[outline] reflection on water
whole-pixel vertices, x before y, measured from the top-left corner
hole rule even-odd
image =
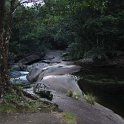
[[[97,102],[101,104],[106,107],[110,108],[111,109],[116,113],[124,117],[124,74],[124,68],[107,68],[103,67],[105,68],[86,68],[88,69],[83,68],[80,72],[74,74],[80,77],[80,81],[79,79],[78,83],[82,91],[86,93],[91,93],[97,97]]]

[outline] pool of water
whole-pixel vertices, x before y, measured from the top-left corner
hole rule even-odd
[[[124,117],[124,68],[111,68],[113,67],[102,68],[94,67],[96,68],[90,67],[92,68],[84,68],[79,72],[74,74],[77,76],[79,76],[80,80],[79,79],[78,83],[82,91],[87,94],[88,93],[92,94],[92,95],[96,96],[97,100],[97,102],[108,108],[109,108],[115,112],[123,117]]]

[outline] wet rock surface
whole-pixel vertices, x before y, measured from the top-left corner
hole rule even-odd
[[[41,65],[37,66],[39,67],[34,67],[30,72],[27,77],[27,78],[29,81],[33,81],[34,82],[38,80],[39,81],[41,81],[42,80],[44,76],[55,75],[62,75],[66,74],[73,73],[80,70],[80,67],[75,65],[69,65],[59,64],[56,64],[49,66],[43,68],[39,66]]]
[[[68,92],[69,91],[76,92],[80,94],[81,96],[82,92],[78,86],[76,80],[76,78],[74,76],[70,75],[48,75],[50,76],[45,76],[40,82],[36,82],[39,84],[43,84],[45,85],[50,89],[57,95],[57,94],[61,94],[66,96]]]

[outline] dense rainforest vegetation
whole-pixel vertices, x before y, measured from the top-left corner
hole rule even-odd
[[[22,52],[26,53],[29,52],[44,51],[47,49],[63,49],[68,48],[71,57],[77,59],[82,58],[87,55],[91,55],[93,54],[97,56],[99,54],[104,54],[109,53],[111,56],[116,53],[115,51],[124,51],[123,45],[124,35],[124,1],[122,0],[65,0],[48,0],[44,6],[37,5],[31,8],[22,6],[17,9],[13,21],[14,21],[13,28],[13,32],[11,40],[10,48],[11,52],[18,54],[23,54]],[[25,48],[30,47],[30,50]]]
[[[11,60],[17,62],[20,58],[24,57],[33,53],[39,53],[44,55],[47,50],[59,49],[60,50],[67,50],[67,57],[75,60],[82,59],[87,57],[98,58],[106,59],[106,57],[112,59],[110,58],[116,57],[119,53],[124,52],[124,0],[44,0],[44,5],[36,4],[31,7],[25,6],[17,0],[0,0],[0,55],[1,53],[0,60],[0,98],[2,98],[6,91],[11,90],[7,87],[11,87],[9,81],[9,71],[10,67],[9,67]]]

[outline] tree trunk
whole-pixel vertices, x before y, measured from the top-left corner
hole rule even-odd
[[[11,0],[10,3],[10,8],[6,8],[9,10],[9,14],[7,16],[5,13],[5,1],[7,0],[0,0],[0,99],[9,88],[10,86],[9,80],[8,63],[9,47],[9,43],[11,35],[12,25],[13,19],[13,15],[16,9],[16,7],[19,7],[17,6],[21,4],[17,3],[20,1],[16,0]],[[7,21],[8,19],[8,21],[5,22],[5,17]]]
[[[1,96],[4,94],[7,89],[9,85],[9,81],[8,70],[8,52],[9,38],[9,34],[5,34],[4,31],[1,36],[1,42],[0,46],[1,56],[1,64],[0,77],[1,83],[0,81],[0,86]]]
[[[5,90],[7,86],[8,82],[9,84],[8,71],[8,53],[7,46],[8,46],[6,41],[7,39],[5,36],[4,24],[5,10],[5,0],[0,0],[0,97],[2,97],[5,92]]]

